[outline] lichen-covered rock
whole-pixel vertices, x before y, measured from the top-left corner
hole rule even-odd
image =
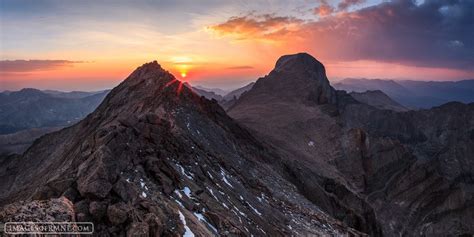
[[[128,209],[127,205],[121,202],[119,203],[118,203],[110,205],[109,206],[107,209],[107,217],[110,222],[115,225],[118,225],[123,223],[127,220],[128,216]]]
[[[26,201],[21,201],[6,205],[0,208],[0,220],[4,222],[60,222],[75,221],[75,214],[72,202],[64,197],[63,197],[46,200]]]

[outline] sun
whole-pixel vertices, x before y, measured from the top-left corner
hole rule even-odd
[[[181,72],[181,77],[185,78],[187,75],[187,73],[185,72]]]

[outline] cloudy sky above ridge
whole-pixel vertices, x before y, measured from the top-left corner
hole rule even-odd
[[[0,90],[28,87],[68,90],[93,90],[113,87],[126,77],[134,68],[148,61],[156,60],[178,77],[184,72],[187,77],[182,79],[199,85],[227,88],[237,87],[268,73],[280,55],[305,51],[311,54],[326,65],[330,80],[352,77],[429,80],[457,80],[474,78],[474,0],[395,0],[391,1],[373,0],[347,0],[233,1],[205,0],[198,1],[184,0],[144,1],[103,0],[99,1],[21,0],[0,0]]]

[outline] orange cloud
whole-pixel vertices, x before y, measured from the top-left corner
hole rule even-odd
[[[208,27],[208,29],[216,33],[221,36],[230,36],[238,40],[263,40],[276,41],[300,30],[300,26],[305,22],[303,20],[293,17],[286,17],[271,15],[273,14],[255,15],[251,14],[246,16],[232,17],[225,22],[220,24]]]
[[[316,7],[313,11],[315,15],[317,15],[321,17],[324,17],[333,14],[335,11],[335,9],[324,1],[323,1],[320,6]]]

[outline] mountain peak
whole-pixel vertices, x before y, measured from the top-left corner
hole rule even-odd
[[[155,77],[160,77],[164,74],[168,72],[162,68],[160,64],[156,61],[152,61],[144,64],[136,69],[132,73],[127,79],[138,78],[144,78]]]
[[[256,101],[265,99],[259,97],[271,96],[275,99],[286,101],[296,101],[306,103],[313,103],[320,104],[335,103],[336,100],[335,91],[331,86],[327,78],[323,64],[307,53],[296,53],[298,54],[284,55],[278,59],[273,70],[266,76],[259,79],[248,93],[242,97],[242,100]]]
[[[144,69],[155,70],[153,69],[158,70],[163,70],[163,69],[159,63],[155,60],[154,61],[146,63],[139,67],[139,69]]]
[[[311,71],[320,73],[325,71],[323,64],[316,59],[308,53],[296,53],[298,54],[287,55],[281,56],[277,61],[274,70],[279,71]]]

